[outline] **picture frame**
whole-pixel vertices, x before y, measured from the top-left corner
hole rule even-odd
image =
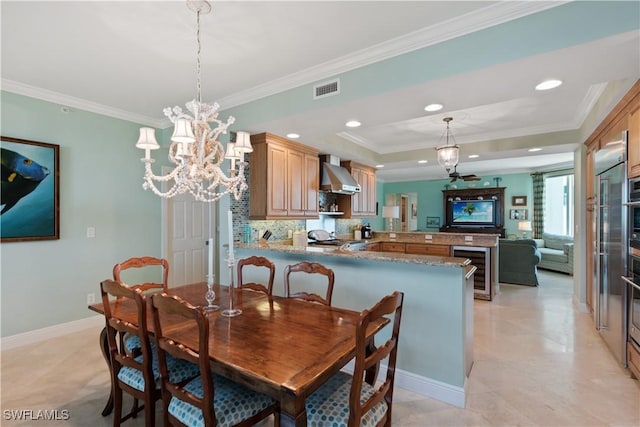
[[[1,243],[46,240],[56,240],[60,238],[59,181],[59,145],[8,137],[0,136],[2,143],[2,173],[0,209],[0,239]]]
[[[527,196],[513,196],[512,199],[512,205],[515,206],[526,206],[527,204]]]
[[[427,217],[426,220],[426,227],[429,228],[439,228],[440,226],[440,217]]]
[[[526,209],[511,209],[509,212],[509,218],[512,220],[528,220],[528,210]]]

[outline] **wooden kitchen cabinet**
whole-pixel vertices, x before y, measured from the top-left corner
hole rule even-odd
[[[380,251],[385,252],[396,252],[405,253],[406,249],[406,247],[405,243],[393,242],[381,242],[380,245]]]
[[[631,341],[627,341],[627,346],[628,366],[631,373],[632,378],[640,379],[640,351]]]
[[[289,201],[288,212],[288,216],[305,217],[318,217],[318,199],[319,177],[319,159],[317,154],[311,154],[299,151],[289,150],[288,155],[288,170],[289,174],[288,183],[288,195]]]
[[[249,195],[249,219],[305,219],[318,217],[319,165],[318,151],[312,148],[269,133],[263,133],[250,136],[254,151],[250,154]]]
[[[342,161],[341,166],[347,169],[355,180],[361,187],[361,192],[350,195],[338,195],[338,203],[340,208],[344,213],[343,218],[370,218],[376,216],[376,172],[374,168],[351,161]]]
[[[628,169],[628,177],[633,178],[640,177],[640,105],[636,105],[634,109],[630,113],[628,121],[629,134],[628,135],[628,163],[627,161]]]
[[[443,256],[450,256],[450,245],[440,245],[417,243],[387,242],[379,242],[379,251],[386,252],[394,252],[412,254],[420,255]],[[370,245],[367,245],[366,250],[375,250],[370,248]]]
[[[406,245],[406,253],[409,254],[432,255],[433,256],[450,256],[450,246],[446,245],[419,244],[408,243]]]
[[[365,249],[366,251],[370,251],[379,252],[380,250],[380,243],[378,242],[374,243],[367,243]]]

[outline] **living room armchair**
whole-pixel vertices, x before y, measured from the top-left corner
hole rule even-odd
[[[531,286],[538,286],[537,267],[541,259],[541,255],[538,250],[536,242],[532,239],[520,239],[516,240],[504,239],[500,239],[498,248],[499,266],[499,282],[508,283]]]
[[[574,246],[573,237],[570,236],[556,235],[548,233],[542,233],[542,239],[535,239],[541,256],[540,268],[561,272],[573,275],[573,258]]]

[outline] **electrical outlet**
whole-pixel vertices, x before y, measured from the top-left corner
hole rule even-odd
[[[430,234],[425,234],[425,240],[432,240],[432,235]]]
[[[88,293],[87,296],[87,303],[88,305],[95,304],[95,293]]]
[[[86,237],[89,238],[95,238],[95,227],[91,227],[91,226],[87,228]]]
[[[464,240],[467,241],[473,241],[473,236],[464,236]]]
[[[396,233],[390,233],[390,239],[395,239],[396,237]]]

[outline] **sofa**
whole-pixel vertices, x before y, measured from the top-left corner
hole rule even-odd
[[[515,240],[509,239],[499,239],[498,250],[498,278],[499,282],[531,286],[538,286],[537,267],[541,260],[541,256],[536,243],[533,239],[519,239]]]
[[[558,235],[547,233],[543,233],[541,239],[535,239],[542,258],[538,266],[540,268],[561,272],[573,275],[573,252],[574,248],[573,237],[569,236]]]

